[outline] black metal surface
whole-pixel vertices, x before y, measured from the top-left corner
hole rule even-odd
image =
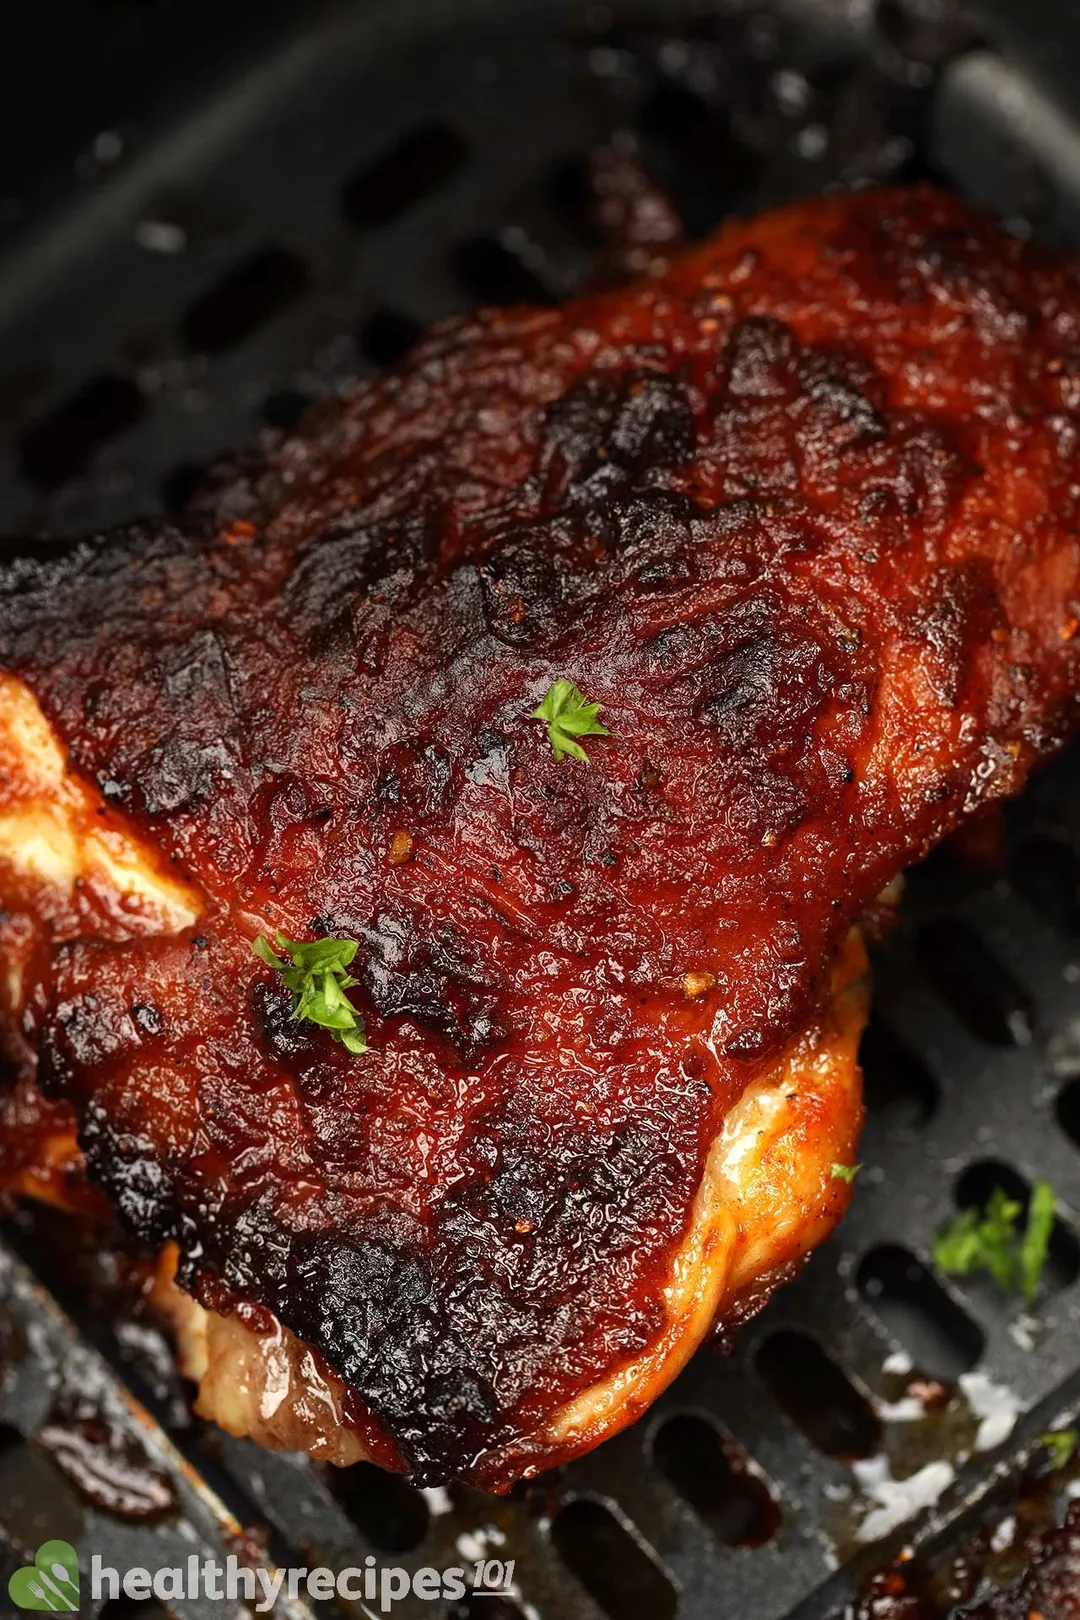
[[[39,5],[33,40],[6,65],[7,154],[0,217],[0,521],[7,531],[74,532],[180,503],[213,457],[292,417],[306,398],[400,352],[418,327],[484,297],[559,297],[574,289],[596,247],[579,210],[577,176],[588,149],[617,132],[672,189],[693,229],[831,184],[935,174],[1044,234],[1080,241],[1080,106],[1069,106],[1068,40],[1051,37],[1067,7],[957,7],[928,0],[796,0],[757,9],[639,0],[627,14],[554,0],[193,7],[176,0],[94,7]],[[514,1599],[476,1599],[453,1614],[579,1620],[822,1620],[843,1614],[867,1569],[905,1541],[930,1557],[951,1543],[1046,1431],[1080,1411],[1080,761],[1075,750],[1042,778],[1011,815],[1006,873],[972,878],[939,857],[909,880],[904,927],[877,956],[876,1016],[865,1054],[871,1107],[854,1210],[838,1236],[741,1336],[731,1358],[703,1351],[643,1422],[566,1471],[504,1502],[464,1490],[423,1495],[360,1468],[338,1476],[192,1426],[166,1439],[176,1401],[130,1368],[132,1344],[83,1316],[89,1348],[9,1250],[1,1250],[0,1523],[9,1568],[48,1533],[121,1564],[169,1564],[177,1544],[227,1550],[235,1515],[270,1526],[272,1554],[288,1564],[452,1566],[487,1552],[517,1561]],[[991,1288],[933,1277],[932,1233],[993,1180],[1049,1178],[1061,1201],[1047,1297],[1030,1319]],[[78,1499],[34,1436],[58,1395],[64,1357],[82,1358],[82,1376],[119,1427],[135,1425],[155,1466],[178,1481],[178,1505],[156,1523],[129,1524]],[[899,1420],[889,1358],[904,1350],[922,1371],[951,1381],[974,1370],[1011,1392],[1022,1412],[1001,1448],[980,1453],[964,1398],[920,1421]],[[897,1479],[946,1460],[956,1475],[929,1507],[868,1549],[858,1534],[874,1504],[851,1458],[882,1456]],[[33,114],[50,84],[61,102],[47,139],[33,139]],[[176,1603],[177,1616],[222,1615],[223,1605]],[[442,1612],[409,1599],[393,1610],[404,1617]]]

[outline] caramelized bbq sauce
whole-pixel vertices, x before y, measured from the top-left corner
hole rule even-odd
[[[50,561],[31,555],[0,572],[0,662],[30,684],[81,772],[199,888],[206,909],[197,927],[174,939],[74,941],[58,952],[28,1021],[48,1093],[73,1103],[91,1172],[141,1238],[179,1241],[187,1280],[205,1298],[261,1301],[320,1350],[383,1422],[420,1478],[459,1474],[650,1343],[660,1329],[661,1291],[718,1125],[751,1078],[823,1000],[834,949],[881,887],[974,809],[1010,793],[1073,725],[1080,658],[1070,632],[1080,588],[1073,409],[1080,396],[1080,291],[1069,263],[1010,237],[957,201],[925,190],[824,199],[732,229],[647,284],[554,310],[493,313],[437,328],[400,369],[315,416],[261,465],[226,476],[185,530],[138,526]],[[374,1052],[358,1059],[291,1025],[248,940],[275,923],[298,936],[336,932],[359,940],[357,998]],[[555,677],[571,677],[601,710],[612,736],[589,739],[589,765],[556,761],[530,711]],[[712,978],[704,995],[683,993],[688,973]]]

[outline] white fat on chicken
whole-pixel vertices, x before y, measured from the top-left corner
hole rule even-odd
[[[124,825],[118,814],[71,770],[64,749],[29,688],[15,678],[0,673],[0,902],[32,892],[42,918],[55,917],[81,887],[115,910],[119,906],[133,933],[174,934],[194,924],[200,912],[197,892],[171,875],[155,850]]]

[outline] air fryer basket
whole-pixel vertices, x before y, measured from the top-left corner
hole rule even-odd
[[[638,0],[612,6],[537,0],[389,0],[215,5],[193,0],[39,0],[7,58],[0,152],[0,520],[8,533],[69,534],[184,505],[214,457],[293,420],[306,401],[403,353],[421,326],[481,301],[563,298],[587,275],[597,247],[583,193],[589,152],[614,138],[669,189],[694,235],[724,218],[839,184],[934,177],[998,209],[1014,228],[1080,242],[1080,26],[1053,0],[800,0],[754,5]],[[152,1329],[109,1313],[49,1221],[11,1217],[0,1245],[0,1570],[5,1578],[47,1536],[63,1536],[121,1569],[237,1552],[294,1566],[383,1563],[444,1568],[487,1554],[516,1561],[512,1594],[469,1598],[446,1613],[497,1620],[828,1620],[850,1611],[870,1571],[901,1555],[925,1583],[1024,1471],[1040,1472],[1038,1437],[1080,1414],[1080,758],[1075,749],[1042,775],[1008,816],[1003,853],[982,863],[940,853],[908,879],[902,928],[876,953],[875,1013],[864,1051],[870,1111],[854,1208],[839,1234],[736,1340],[703,1350],[643,1421],[576,1464],[498,1501],[465,1488],[423,1493],[361,1465],[340,1474],[231,1440],[189,1418]],[[1030,1316],[990,1286],[936,1276],[929,1253],[933,1232],[999,1182],[1022,1196],[1042,1176],[1060,1197],[1044,1302]],[[121,1600],[98,1611],[109,1620],[163,1610]],[[227,1606],[178,1601],[177,1616],[221,1616]],[[1069,1482],[1040,1488],[1046,1513],[1060,1509]],[[913,1418],[911,1371],[935,1397]],[[437,1615],[439,1606],[407,1599],[396,1615]],[[884,1537],[868,1546],[859,1531],[874,1510]],[[917,1478],[904,1507],[894,1482]]]

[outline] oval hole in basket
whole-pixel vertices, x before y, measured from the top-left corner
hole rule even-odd
[[[1075,1079],[1063,1087],[1058,1094],[1056,1105],[1056,1114],[1059,1125],[1075,1147],[1080,1148],[1080,1079]]]
[[[680,1413],[666,1420],[656,1432],[652,1446],[655,1462],[679,1494],[684,1498],[720,1541],[730,1546],[757,1547],[769,1541],[779,1528],[781,1512],[764,1481],[753,1472],[744,1453],[711,1422],[692,1413]]]
[[[857,1271],[857,1285],[862,1296],[889,1333],[904,1346],[918,1369],[930,1377],[951,1381],[978,1364],[986,1343],[980,1328],[941,1285],[935,1276],[909,1251],[898,1244],[883,1244],[865,1254]]]
[[[985,1208],[994,1188],[999,1186],[1023,1207],[1017,1225],[1022,1231],[1030,1196],[1030,1187],[1024,1177],[1011,1166],[1001,1161],[986,1160],[967,1166],[956,1183],[955,1198],[958,1208]],[[1047,1261],[1042,1280],[1044,1287],[1053,1293],[1066,1288],[1080,1276],[1080,1244],[1074,1234],[1059,1218],[1055,1218],[1050,1239]]]
[[[548,199],[561,218],[587,246],[596,248],[601,243],[602,235],[597,226],[595,197],[592,183],[589,156],[582,154],[558,164],[551,174],[545,189]]]
[[[1034,1010],[1029,997],[971,929],[957,918],[944,918],[926,924],[919,933],[918,950],[921,964],[933,987],[973,1036],[993,1046],[1030,1046],[1034,1024]]]
[[[93,378],[50,412],[27,427],[19,442],[18,458],[20,470],[27,479],[41,487],[56,488],[81,473],[97,450],[140,420],[145,410],[145,402],[136,385],[129,379],[111,374],[103,374]]]
[[[676,1592],[666,1575],[606,1506],[589,1498],[577,1498],[560,1511],[551,1525],[552,1541],[560,1557],[611,1620],[673,1620],[677,1607]]]
[[[502,305],[518,303],[552,303],[555,295],[539,274],[540,258],[538,251],[515,233],[505,232],[498,236],[482,235],[467,239],[453,248],[451,267],[457,280],[467,294],[479,304]]]
[[[872,1016],[862,1036],[859,1053],[863,1073],[867,1106],[870,1114],[887,1116],[898,1123],[923,1124],[935,1113],[939,1102],[939,1090],[933,1075],[921,1059],[887,1026]]]
[[[756,1359],[757,1372],[780,1406],[820,1452],[844,1460],[867,1458],[879,1449],[882,1428],[870,1405],[816,1341],[797,1330],[776,1330],[759,1347]]]
[[[382,309],[374,312],[361,326],[357,335],[357,344],[362,356],[378,367],[398,362],[406,356],[421,334],[422,329],[417,322],[393,309]]]
[[[234,266],[214,285],[189,307],[181,322],[181,334],[188,349],[196,353],[217,354],[235,348],[301,296],[308,286],[308,269],[297,255],[270,246]]]
[[[159,487],[159,494],[165,514],[172,517],[179,515],[202,487],[206,478],[206,469],[191,463],[181,463],[163,478]]]
[[[1067,935],[1080,936],[1080,862],[1074,852],[1059,840],[1046,836],[1032,836],[1023,842],[1012,860],[1012,874],[1014,885],[1032,907],[1054,927]]]
[[[296,389],[281,389],[270,394],[262,401],[261,414],[265,422],[272,427],[288,431],[296,425],[304,413],[312,403],[312,396]]]
[[[430,1513],[422,1493],[399,1476],[388,1473],[372,1464],[359,1462],[343,1469],[328,1467],[322,1474],[327,1487],[350,1519],[374,1546],[385,1552],[407,1552],[418,1546],[427,1535]]]
[[[671,84],[663,85],[643,106],[635,123],[647,153],[653,154],[658,177],[673,196],[678,213],[692,236],[702,235],[730,211],[732,203],[751,188],[761,172],[761,157],[737,135],[728,108],[710,105],[691,90]]]
[[[407,209],[446,183],[464,164],[469,154],[468,145],[462,136],[445,124],[432,122],[417,126],[403,134],[392,148],[356,172],[345,184],[342,194],[342,209],[351,223],[363,229],[386,224],[403,214]]]

